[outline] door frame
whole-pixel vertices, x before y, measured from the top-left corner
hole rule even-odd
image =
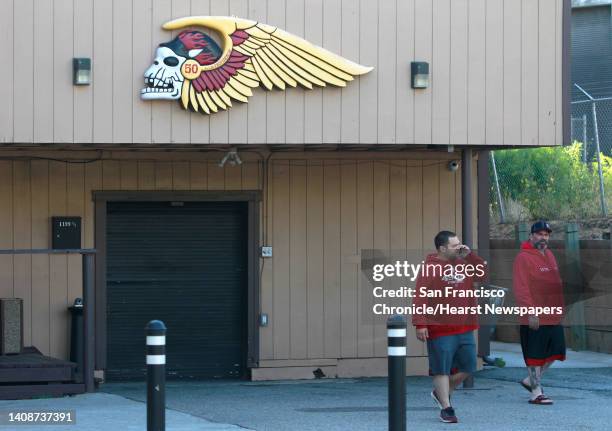
[[[107,320],[106,309],[107,305],[106,272],[106,263],[107,249],[106,245],[107,225],[107,202],[115,202],[244,202],[248,202],[247,231],[248,240],[247,249],[247,264],[248,268],[247,281],[247,356],[245,361],[247,369],[259,367],[259,333],[258,329],[260,302],[259,252],[260,206],[262,198],[262,191],[253,191],[93,191],[95,222],[95,246],[98,251],[96,258],[95,275],[95,370],[105,370],[107,366]],[[142,343],[144,347],[144,326]]]

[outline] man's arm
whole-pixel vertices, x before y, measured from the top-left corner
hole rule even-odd
[[[484,259],[473,252],[471,252],[466,256],[465,261],[476,268],[476,271],[473,278],[473,281],[480,282],[484,281],[488,278],[489,272],[488,263]]]

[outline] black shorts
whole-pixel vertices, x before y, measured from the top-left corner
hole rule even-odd
[[[565,361],[566,351],[564,332],[562,325],[545,325],[541,326],[536,330],[531,329],[526,325],[521,325],[520,330],[520,337],[522,350],[524,359],[527,366],[541,366],[546,363],[558,360]]]

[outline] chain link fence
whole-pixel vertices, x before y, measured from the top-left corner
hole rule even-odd
[[[571,132],[572,144],[562,147],[491,151],[489,159],[491,216],[491,223],[513,223],[541,218],[566,221],[607,217],[612,204],[612,97],[601,97],[601,93],[595,95],[575,83],[572,96]]]

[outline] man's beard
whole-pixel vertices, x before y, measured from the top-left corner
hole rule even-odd
[[[535,247],[540,250],[547,248],[548,244],[549,243],[545,240],[543,239],[541,240],[540,240],[535,243]]]

